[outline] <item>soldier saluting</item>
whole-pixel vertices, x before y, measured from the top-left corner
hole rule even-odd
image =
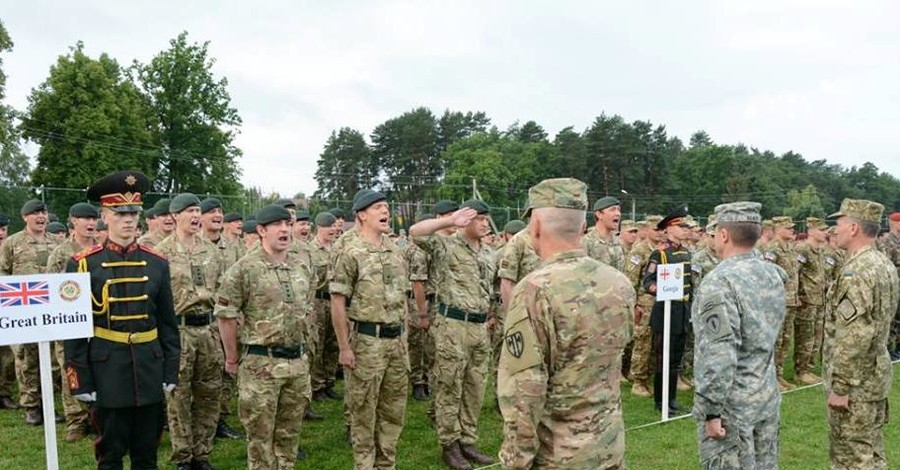
[[[99,437],[94,444],[99,469],[121,469],[124,456],[130,453],[131,469],[156,469],[158,447],[165,420],[164,391],[174,389],[177,382],[180,348],[171,288],[168,262],[154,250],[135,242],[139,214],[142,208],[142,196],[149,187],[149,179],[139,171],[124,171],[111,174],[94,183],[87,191],[88,198],[100,202],[102,220],[108,225],[109,237],[105,242],[75,255],[68,263],[67,272],[90,272],[94,323],[94,338],[65,341],[66,375],[69,388],[76,399],[95,404],[91,408],[92,420],[98,428]]]

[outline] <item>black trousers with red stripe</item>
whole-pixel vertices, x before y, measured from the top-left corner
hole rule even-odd
[[[95,443],[95,454],[98,470],[123,470],[123,459],[127,453],[130,457],[132,470],[157,470],[157,454],[166,417],[165,412],[165,403],[161,403],[137,407],[121,408],[104,408],[96,406],[91,407],[91,420],[96,428],[99,436]]]

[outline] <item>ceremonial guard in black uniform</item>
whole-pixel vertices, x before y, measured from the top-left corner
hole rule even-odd
[[[682,300],[671,300],[671,320],[669,365],[669,409],[676,411],[680,409],[675,400],[678,374],[684,352],[687,333],[691,329],[690,318],[692,289],[691,282],[691,254],[682,242],[690,230],[685,223],[685,217],[689,214],[686,205],[675,209],[657,225],[657,229],[665,231],[666,241],[660,247],[652,252],[644,272],[643,287],[646,292],[655,295],[657,270],[660,264],[669,264],[684,263],[682,274],[684,278],[684,295]],[[652,309],[650,323],[656,368],[654,379],[654,398],[657,409],[662,407],[664,311],[664,302],[656,301]]]
[[[130,453],[131,469],[157,469],[157,449],[165,421],[164,390],[172,390],[177,382],[180,347],[167,260],[151,248],[137,243],[136,236],[142,196],[149,188],[149,179],[138,171],[123,171],[106,176],[90,187],[87,193],[89,199],[99,201],[102,210],[101,217],[110,230],[108,240],[76,255],[68,262],[67,272],[90,272],[94,330],[94,338],[65,341],[66,379],[74,397],[91,404],[91,419],[100,434],[94,446],[99,469],[123,469],[123,457]]]

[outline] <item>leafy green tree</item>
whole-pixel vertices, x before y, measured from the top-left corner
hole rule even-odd
[[[144,91],[154,118],[153,137],[162,150],[155,155],[154,168],[158,169],[154,184],[156,189],[168,193],[187,191],[198,193],[225,194],[237,194],[240,189],[239,179],[241,172],[238,162],[242,151],[232,144],[242,122],[236,109],[232,107],[226,78],[217,79],[212,70],[216,60],[209,56],[208,43],[188,43],[188,32],[183,32],[170,41],[170,47],[156,55],[148,64],[135,63],[132,68],[135,81]]]
[[[437,123],[437,149],[439,153],[445,151],[454,142],[459,139],[467,137],[478,132],[485,132],[490,124],[490,120],[484,112],[471,112],[464,113],[456,111],[445,110],[444,114],[440,118]]]
[[[37,164],[32,174],[33,184],[67,188],[84,188],[104,174],[123,169],[135,169],[154,175],[153,161],[157,153],[152,143],[149,108],[139,90],[126,79],[118,63],[104,53],[97,59],[89,58],[83,51],[83,45],[80,41],[50,69],[49,77],[29,95],[29,105],[20,125],[23,137],[39,145]],[[83,194],[71,193],[49,202],[54,212],[64,213],[72,203],[84,198]]]
[[[11,215],[16,214],[22,203],[31,196],[30,191],[24,188],[28,183],[28,175],[30,171],[30,164],[26,155],[22,152],[20,144],[20,132],[14,125],[15,113],[12,108],[4,104],[6,76],[2,69],[3,59],[0,55],[0,214]],[[0,54],[13,50],[13,43],[1,20],[0,22]],[[13,229],[17,230],[20,226],[19,221],[13,218]]]
[[[372,155],[379,165],[384,174],[383,188],[391,198],[404,201],[419,201],[424,197],[429,187],[436,186],[443,173],[443,163],[439,157],[437,120],[428,108],[420,107],[378,125],[371,134],[372,148]]]
[[[358,190],[375,186],[379,171],[378,165],[375,161],[362,133],[356,130],[345,127],[336,132],[332,132],[319,158],[314,178],[317,182],[318,188],[313,197],[321,200],[350,201]]]

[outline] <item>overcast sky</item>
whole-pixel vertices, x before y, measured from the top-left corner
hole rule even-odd
[[[243,151],[243,183],[286,194],[313,192],[317,157],[332,130],[348,125],[368,135],[377,124],[421,105],[434,110],[484,111],[499,128],[534,119],[552,136],[567,125],[583,131],[602,112],[663,125],[686,142],[692,132],[704,128],[717,143],[742,143],[778,153],[794,150],[809,160],[823,159],[850,167],[870,160],[883,170],[900,177],[900,1],[797,0],[640,2],[581,1],[288,1],[244,2],[204,1],[108,2],[93,1],[57,2],[31,0],[4,5],[2,19],[16,46],[4,58],[8,104],[25,110],[29,91],[46,79],[50,65],[80,39],[91,57],[105,51],[125,66],[135,59],[146,62],[184,29],[192,41],[209,41],[215,76],[228,78],[232,102],[245,122],[236,143]]]

